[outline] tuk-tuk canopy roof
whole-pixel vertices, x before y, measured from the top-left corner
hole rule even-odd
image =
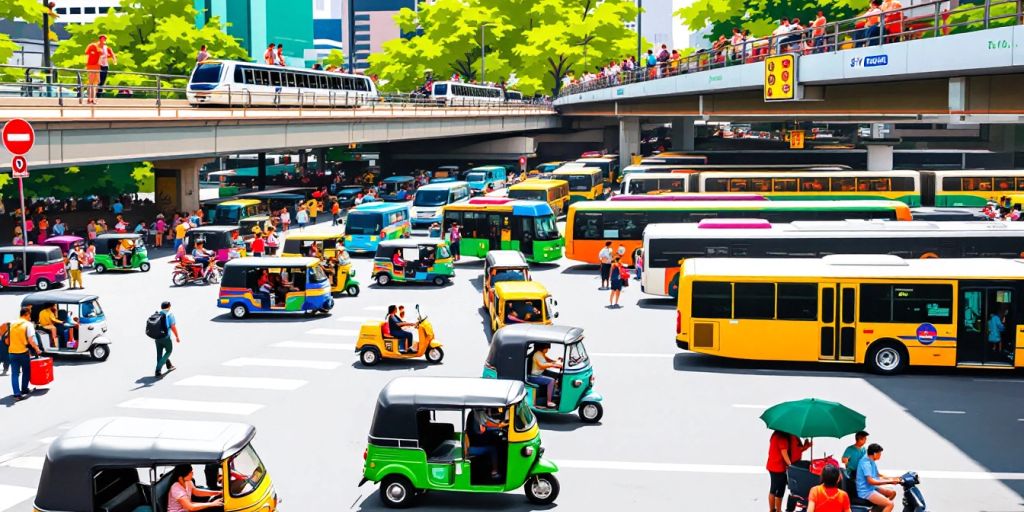
[[[520,299],[515,295],[526,295],[525,299],[540,298],[547,297],[549,293],[545,286],[538,281],[504,281],[496,284],[494,287],[497,294],[507,299],[516,300]]]
[[[319,259],[310,257],[244,257],[230,260],[225,265],[225,269],[237,267],[257,268],[268,267],[307,267],[319,262]]]
[[[54,251],[61,251],[60,247],[53,245],[30,245],[26,246],[16,245],[11,245],[9,246],[4,246],[0,247],[0,252],[7,253],[24,251],[30,253],[51,253]]]
[[[402,183],[414,181],[415,178],[411,176],[392,176],[381,180],[385,183]]]
[[[504,407],[521,401],[525,396],[525,387],[522,381],[459,377],[401,377],[393,380],[382,389],[379,395],[370,433],[371,437],[389,439],[418,439],[417,411],[427,409],[456,409],[486,407]]]
[[[135,418],[98,418],[83,422],[64,433],[51,443],[45,461],[35,502],[36,508],[43,510],[76,510],[91,509],[94,472],[99,467],[150,467],[156,465],[166,466],[188,463],[200,464],[218,462],[236,453],[248,444],[255,435],[255,428],[249,424],[237,423]]]
[[[95,240],[117,240],[135,238],[141,238],[142,234],[132,233],[104,233],[97,236]]]
[[[445,241],[437,238],[417,237],[412,238],[394,239],[383,241],[378,244],[378,247],[389,248],[414,248],[420,245],[428,245],[437,246],[445,244]]]
[[[286,236],[286,241],[315,241],[317,242],[336,239],[343,239],[345,235],[341,232],[333,233],[320,233],[316,234],[304,233],[295,233],[289,232]]]
[[[43,244],[64,243],[71,244],[85,240],[81,237],[72,235],[62,235],[58,236],[50,237],[44,240]]]
[[[189,228],[188,233],[194,233],[198,234],[205,233],[229,233],[232,231],[240,230],[238,226],[224,225],[209,225]]]
[[[528,267],[528,263],[523,255],[520,251],[512,250],[491,250],[486,255],[485,265],[487,268],[504,267]]]
[[[528,350],[532,343],[546,343],[552,345],[568,345],[583,340],[583,329],[576,327],[533,324],[512,324],[501,328],[493,335],[486,361],[497,373],[498,378],[502,379],[525,380],[526,374]]]
[[[38,292],[29,294],[24,297],[22,302],[22,306],[52,303],[65,304],[72,304],[92,301],[98,299],[97,295],[89,293],[77,291],[51,290],[52,291]]]

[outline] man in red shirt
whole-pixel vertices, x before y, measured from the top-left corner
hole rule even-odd
[[[101,61],[105,61],[112,55],[112,51],[106,45],[106,35],[100,35],[96,42],[89,44],[85,52],[87,60],[86,64],[87,74],[87,104],[94,104],[96,101],[97,87],[100,81]]]
[[[790,434],[776,430],[771,436],[769,444],[769,450],[766,468],[770,476],[769,503],[769,512],[781,512],[783,508],[782,502],[787,486],[786,469],[794,462],[799,460],[803,452],[811,446],[811,441],[802,443],[799,438]]]
[[[815,19],[812,24],[813,30],[812,34],[814,47],[814,53],[820,53],[824,51],[825,35],[825,30],[824,26],[826,25],[827,21],[822,11],[818,11]]]

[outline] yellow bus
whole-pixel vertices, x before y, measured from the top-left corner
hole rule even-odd
[[[552,179],[564,180],[568,182],[570,195],[569,204],[573,203],[580,200],[594,200],[602,198],[604,194],[604,182],[602,176],[603,171],[599,168],[587,167],[564,167],[554,171],[551,175]]]
[[[999,201],[1000,197],[1018,195],[1024,192],[1024,170],[971,170],[921,171],[923,203],[940,207],[982,207],[989,201]]]
[[[919,172],[909,170],[877,171],[837,170],[824,171],[772,171],[760,172],[738,171],[702,171],[699,175],[699,192],[734,192],[757,193],[774,200],[808,199],[881,200],[897,200],[913,207],[922,205]]]
[[[540,179],[532,178],[513,185],[508,188],[508,197],[514,199],[544,201],[550,205],[556,216],[564,215],[570,200],[569,182],[561,179]]]
[[[823,258],[765,259],[716,258],[690,258],[682,264],[677,314],[676,343],[680,349],[722,357],[753,360],[861,364],[879,374],[896,374],[911,366],[933,366],[1012,369],[1024,360],[1024,321],[1021,295],[1024,291],[1024,261],[1005,259],[904,259],[891,255],[831,255]]]

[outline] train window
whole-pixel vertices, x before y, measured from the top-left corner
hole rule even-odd
[[[434,96],[446,96],[448,93],[448,84],[435,84],[434,87],[434,93],[433,91]]]
[[[750,192],[771,192],[771,178],[750,178]]]
[[[244,83],[243,69],[236,66],[234,70],[234,75],[233,79],[234,83],[238,83],[239,84]]]
[[[704,184],[704,191],[709,192],[723,192],[728,190],[729,178],[706,178]]]
[[[310,87],[308,74],[300,73],[296,75],[297,81],[297,86],[301,88],[308,88]]]
[[[915,189],[914,178],[910,177],[895,177],[891,178],[892,190],[895,191],[914,191]]]
[[[1016,178],[1016,190],[1020,191],[1024,191],[1024,178]]]
[[[330,87],[331,89],[338,90],[342,89],[341,82],[341,77],[333,76],[335,77],[330,77]]]
[[[365,78],[358,81],[359,87],[360,85],[360,90],[365,91],[370,91],[371,89],[370,80]]]
[[[971,177],[966,177],[962,179],[962,189],[965,191],[992,191],[992,182],[991,178]]]
[[[797,184],[797,180],[794,178],[779,178],[773,180],[773,192],[794,192],[798,190]]]
[[[323,89],[327,89],[330,87],[328,83],[328,77],[321,75],[317,75],[319,88]]]
[[[281,75],[280,71],[272,71],[268,74],[270,74],[270,85],[278,87],[282,86]]]
[[[852,177],[843,177],[839,178],[831,178],[831,191],[836,192],[851,192],[857,190],[856,179]]]
[[[1010,177],[995,177],[994,180],[994,190],[1002,192],[1006,191],[1010,191],[1014,190],[1014,178]]]
[[[264,70],[256,70],[254,75],[256,79],[256,85],[269,85],[269,81],[268,72]]]
[[[284,74],[286,86],[291,87],[296,87],[296,78],[295,73],[288,72]]]
[[[954,177],[944,177],[942,181],[942,189],[945,191],[961,191],[962,187],[960,178]]]
[[[745,192],[749,190],[749,179],[743,178],[734,178],[729,180],[729,192]]]
[[[255,84],[254,74],[254,70],[251,68],[243,68],[243,82],[247,84]]]

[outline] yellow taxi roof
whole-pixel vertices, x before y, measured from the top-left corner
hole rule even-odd
[[[550,295],[545,286],[537,281],[508,281],[497,283],[494,288],[497,295],[507,300],[530,299],[544,298]]]
[[[260,201],[255,199],[234,199],[236,200],[225,201],[217,206],[236,206],[259,205]]]

